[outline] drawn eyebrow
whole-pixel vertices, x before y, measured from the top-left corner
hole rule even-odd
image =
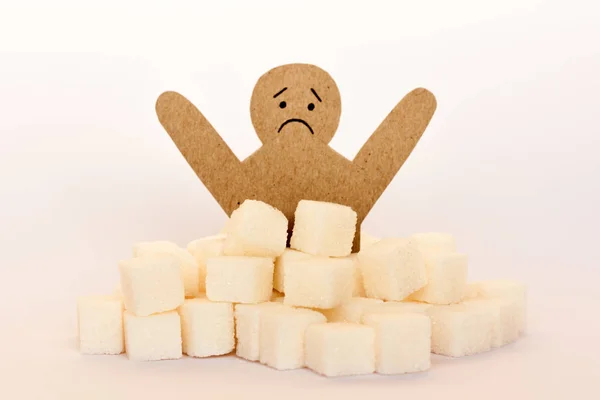
[[[285,87],[282,89],[273,96],[273,98],[275,98],[281,94],[286,90],[287,90],[287,87]]]
[[[318,100],[319,102],[323,102],[322,101],[321,99],[313,88],[310,89],[311,91]]]

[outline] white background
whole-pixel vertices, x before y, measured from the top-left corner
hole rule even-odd
[[[284,1],[138,2],[103,1],[98,6],[84,6],[77,2],[4,2],[0,11],[0,398],[160,398],[179,396],[294,398],[337,396],[443,396],[447,398],[519,398],[538,399],[596,398],[599,384],[598,335],[600,219],[600,122],[600,13],[595,1],[371,1],[366,2],[338,1]],[[178,90],[199,107],[241,159],[260,147],[249,120],[249,98],[256,79],[271,67],[290,62],[309,62],[323,67],[336,79],[343,98],[342,122],[331,146],[350,159],[404,94],[421,85],[436,94],[439,108],[420,143],[367,219],[363,229],[376,236],[397,236],[419,231],[447,231],[456,235],[460,248],[470,256],[471,279],[502,277],[526,281],[530,290],[530,330],[519,343],[481,356],[458,360],[436,358],[431,372],[412,377],[372,377],[326,380],[306,371],[279,372],[228,358],[141,364],[128,362],[125,357],[82,357],[76,352],[74,306],[77,295],[111,292],[117,281],[116,261],[129,256],[132,242],[165,238],[181,243],[218,231],[226,218],[164,132],[154,113],[155,98],[164,90]]]

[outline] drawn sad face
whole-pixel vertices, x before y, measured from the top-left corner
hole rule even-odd
[[[278,67],[269,71],[258,80],[253,92],[251,102],[251,116],[254,127],[263,144],[275,139],[279,135],[284,135],[293,131],[301,131],[327,144],[332,139],[338,126],[341,112],[341,104],[339,92],[335,83],[328,73],[315,66],[306,64],[291,64]]]

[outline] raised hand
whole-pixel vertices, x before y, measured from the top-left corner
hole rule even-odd
[[[241,162],[235,155],[208,121],[192,103],[179,93],[173,92],[166,92],[160,95],[156,103],[156,112],[160,122],[180,151],[190,166],[228,215],[235,209],[244,198],[247,185]]]
[[[366,190],[363,195],[369,197],[371,201],[363,201],[363,204],[374,204],[388,185],[409,156],[428,125],[435,111],[437,103],[433,94],[426,89],[418,88],[406,95],[395,107],[363,146],[354,159],[353,163],[356,169],[358,184],[363,183]],[[368,214],[369,210],[364,210],[364,215]]]

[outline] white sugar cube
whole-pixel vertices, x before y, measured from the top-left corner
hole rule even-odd
[[[179,261],[184,286],[185,297],[195,297],[199,295],[200,291],[200,273],[198,264],[192,255],[188,251],[169,242],[145,242],[134,246],[134,257],[150,257],[155,255],[166,254],[176,257]]]
[[[177,311],[173,311],[147,316],[138,316],[126,311],[124,317],[125,338],[127,355],[130,360],[143,361],[151,361],[160,360],[177,359],[182,357],[182,343],[180,318]]]
[[[490,350],[492,346],[492,339],[495,320],[495,315],[480,307],[472,307],[465,305],[458,304],[456,305],[444,305],[431,307],[428,311],[432,324],[432,353],[454,357],[461,357],[476,354]]]
[[[357,213],[349,207],[332,203],[307,200],[300,200],[295,212],[295,220],[290,245],[293,248],[312,255],[341,257],[348,256],[351,252],[356,229],[357,219]]]
[[[285,271],[286,267],[289,263],[297,260],[308,259],[312,257],[311,255],[297,251],[292,249],[286,248],[282,254],[275,259],[274,275],[273,280],[273,285],[274,289],[284,294],[284,283]]]
[[[312,323],[321,323],[326,321],[325,316],[316,311],[305,309],[299,309],[288,307],[283,308],[273,307],[263,310],[260,319],[260,349],[259,353],[260,362],[276,369],[283,370],[302,368],[304,365],[304,339],[306,330]]]
[[[204,260],[209,257],[222,255],[222,250],[226,234],[220,233],[220,234],[204,237],[190,241],[186,246],[187,251],[194,255],[198,250],[201,251],[201,256]]]
[[[483,311],[489,314],[493,317],[493,323],[491,345],[493,348],[500,347],[513,342],[517,340],[519,336],[519,307],[517,302],[513,298],[478,298],[465,301],[460,305],[472,307],[478,307]]]
[[[195,258],[198,269],[198,278],[199,284],[198,288],[199,292],[204,293],[206,290],[206,262],[208,258],[223,255],[223,251],[225,235],[216,235],[195,240],[187,244],[187,251]]]
[[[307,367],[318,373],[329,377],[368,374],[373,373],[375,369],[375,332],[372,327],[358,324],[338,322],[339,323],[326,323],[314,324],[308,327],[305,336],[305,363]]]
[[[452,234],[431,232],[429,233],[418,233],[411,235],[410,239],[415,242],[425,258],[433,257],[445,254],[456,252],[456,241]]]
[[[426,268],[424,259],[413,240],[401,238],[396,239],[384,239],[358,253],[359,264],[364,282],[365,291],[368,297],[377,298],[385,300],[403,300],[411,294],[425,286],[427,282]]]
[[[226,235],[228,230],[228,227],[230,222],[230,218],[227,218],[220,231],[219,230],[219,235]]]
[[[433,306],[429,304],[409,301],[403,301],[399,302],[395,301],[389,301],[373,304],[368,304],[363,308],[362,313],[363,317],[362,321],[364,322],[364,318],[368,315],[373,314],[387,314],[410,313],[416,313],[426,315],[428,310]]]
[[[322,310],[323,313],[329,322],[342,322],[361,323],[362,317],[365,310],[374,305],[383,303],[384,302],[378,299],[374,299],[359,297],[353,297],[347,302],[335,308],[328,310]]]
[[[123,303],[119,296],[86,296],[78,298],[77,303],[79,349],[82,354],[121,354],[124,350],[123,325]]]
[[[227,236],[224,243],[223,254],[234,256],[276,257],[282,254],[286,246],[288,234],[288,221],[284,214],[277,209],[263,202],[255,200],[245,200],[240,207],[233,212],[227,226]]]
[[[362,233],[361,231],[360,244],[360,249],[364,249],[376,243],[381,240],[381,239],[371,235],[363,231]]]
[[[207,262],[206,295],[212,301],[220,301],[236,303],[257,303],[269,301],[272,294],[273,284],[273,273],[274,267],[272,258],[260,257],[230,256],[210,257]]]
[[[423,314],[402,312],[400,313],[370,314],[364,316],[364,323],[374,328],[376,335],[375,345],[376,359],[376,372],[383,374],[400,374],[424,371],[429,369],[431,364],[431,323],[429,317]]]
[[[174,310],[184,302],[184,286],[180,266],[180,262],[177,257],[165,254],[156,255],[135,258],[119,262],[119,267],[124,303],[127,310],[138,316],[145,316],[166,311]]]
[[[201,298],[187,299],[184,303],[178,310],[181,320],[183,353],[193,357],[206,357],[227,354],[231,352],[235,346],[234,331],[234,322],[233,307],[232,303],[222,302],[213,302],[203,297]]]
[[[475,282],[471,285],[477,289],[475,289],[478,295],[486,298],[507,298],[514,299],[518,308],[518,314],[517,316],[519,328],[519,333],[525,332],[526,326],[526,321],[527,309],[526,304],[527,294],[526,285],[522,282],[507,280],[491,280],[487,281]]]
[[[350,300],[352,296],[354,266],[352,261],[346,258],[313,257],[309,259],[290,262],[286,267],[284,279],[285,283],[285,293],[284,304],[292,306],[327,309],[336,307]]]
[[[236,351],[236,356],[252,361],[258,361],[260,352],[260,318],[262,313],[265,308],[274,307],[287,307],[278,302],[266,302],[258,304],[235,304],[235,330],[237,342]]]
[[[466,283],[465,288],[463,294],[463,299],[461,300],[467,300],[476,298],[480,296],[480,290],[479,285],[478,283],[468,282],[470,283]]]
[[[466,286],[468,262],[468,258],[466,254],[452,253],[446,254],[425,258],[425,260],[428,282],[425,286],[410,296],[410,299],[433,304],[447,304],[458,303],[463,299]]]
[[[354,280],[353,289],[352,293],[353,297],[365,297],[366,295],[364,288],[363,277],[360,269],[358,255],[354,253],[347,257],[353,262],[354,266]]]

